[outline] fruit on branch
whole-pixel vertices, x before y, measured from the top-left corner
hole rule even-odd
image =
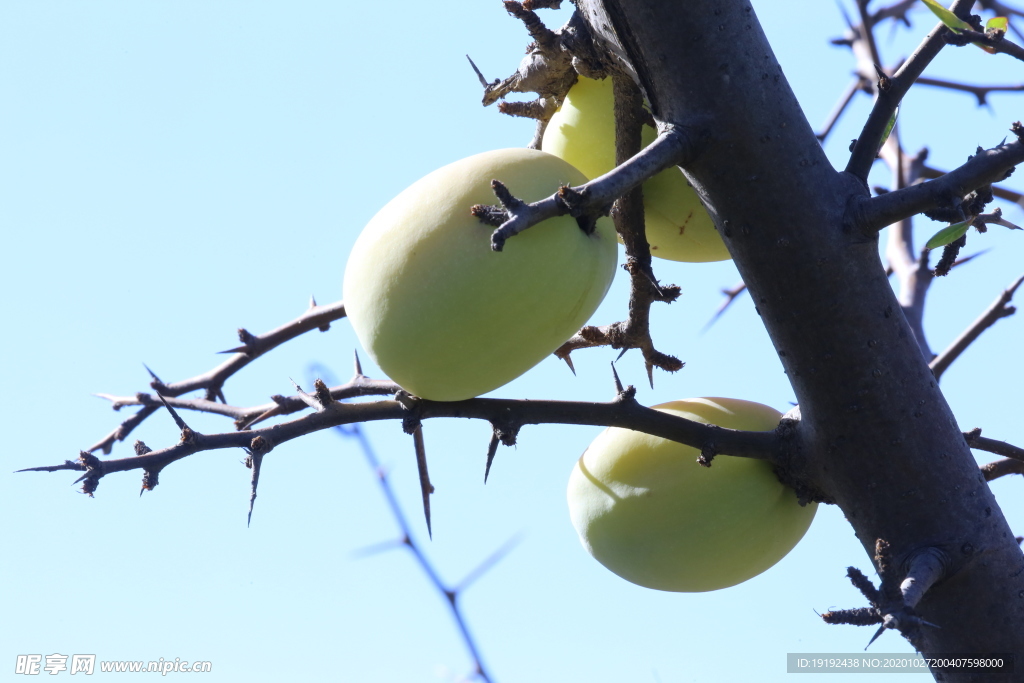
[[[474,397],[500,387],[533,367],[566,341],[589,319],[604,297],[614,276],[617,256],[614,228],[608,218],[600,218],[593,233],[587,235],[570,215],[549,219],[509,239],[501,253],[490,250],[490,237],[493,229],[469,213],[474,204],[494,205],[497,201],[490,185],[492,178],[502,181],[516,198],[530,203],[552,195],[560,185],[585,183],[583,175],[562,159],[535,149],[504,149],[472,156],[434,171],[399,194],[370,220],[353,247],[343,280],[346,311],[361,344],[390,378],[414,395],[433,400],[453,401]]]
[[[705,262],[727,260],[730,256],[710,217],[695,192],[679,169],[675,167],[664,170],[643,184],[646,236],[654,256],[676,261]],[[596,80],[580,77],[548,124],[542,142],[542,149],[567,160],[591,180],[606,173],[615,167],[615,135],[614,102],[612,79]],[[656,131],[645,124],[642,137],[644,147],[656,138]]]
[[[801,506],[794,491],[780,483],[767,461],[719,455],[709,469],[697,463],[698,449],[658,437],[619,428],[608,428],[591,444],[575,466],[569,479],[568,498],[571,519],[585,548],[608,569],[635,584],[664,591],[701,592],[730,587],[756,576],[781,560],[805,534],[815,514],[817,503]],[[783,416],[771,407],[748,401],[724,398],[694,398],[654,406],[657,410],[725,428],[753,431],[771,431]]]

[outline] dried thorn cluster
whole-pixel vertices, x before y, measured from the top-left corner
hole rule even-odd
[[[534,10],[559,6],[560,2],[552,0],[528,0],[521,2],[507,0],[502,4],[509,13],[523,22],[533,41],[528,47],[526,56],[512,76],[488,83],[474,63],[473,67],[484,88],[483,105],[488,106],[504,99],[509,93],[535,93],[538,98],[529,102],[500,102],[498,109],[504,114],[535,119],[539,123],[529,147],[539,148],[545,127],[571,87],[576,82],[578,69],[588,75],[603,74],[604,68],[592,45],[587,27],[575,14],[567,24],[557,31],[549,30]]]
[[[900,577],[893,561],[889,544],[882,539],[877,539],[874,560],[882,585],[877,589],[862,572],[853,566],[848,568],[847,576],[869,603],[871,607],[829,611],[821,614],[822,619],[828,624],[871,625],[881,625],[868,643],[868,647],[887,629],[896,629],[914,645],[918,642],[921,626],[938,627],[923,620],[915,613],[915,607],[931,587],[948,574],[949,561],[944,552],[935,548],[926,548],[915,553],[906,564],[909,568],[904,576]]]
[[[586,326],[554,352],[556,356],[566,361],[572,370],[571,352],[580,349],[606,345],[624,352],[637,347],[643,354],[649,382],[653,388],[653,369],[657,367],[668,372],[678,371],[684,365],[678,358],[656,350],[650,332],[650,307],[655,302],[671,303],[677,299],[681,291],[676,285],[661,286],[653,272],[650,248],[646,238],[642,186],[638,185],[616,200],[612,213],[613,221],[626,249],[627,259],[623,267],[630,275],[629,313],[627,320],[603,326]],[[614,76],[614,87],[616,131],[616,163],[623,164],[636,157],[641,149],[641,131],[645,115],[641,93],[631,79],[623,76]]]

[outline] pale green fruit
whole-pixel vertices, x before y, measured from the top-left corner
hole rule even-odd
[[[500,387],[533,367],[571,337],[591,316],[605,296],[615,273],[617,254],[614,229],[608,218],[599,219],[596,231],[587,236],[570,216],[552,218],[509,239],[500,253],[490,250],[492,228],[470,214],[471,205],[498,203],[489,184],[493,178],[502,181],[516,197],[531,203],[554,193],[561,184],[581,185],[585,178],[566,161],[534,149],[505,149],[472,156],[434,171],[399,194],[368,223],[353,247],[344,276],[344,299],[348,316],[363,347],[390,378],[414,395],[435,400],[452,401],[470,398]]]
[[[710,469],[697,464],[699,450],[658,437],[619,428],[608,428],[589,447],[574,467],[568,486],[569,514],[585,548],[603,565],[625,579],[645,587],[667,591],[700,592],[730,587],[756,576],[781,560],[802,539],[814,516],[817,503],[799,506],[795,492],[779,482],[768,462],[722,455],[715,458]],[[782,415],[766,405],[735,399],[695,398],[654,406],[660,411],[732,429],[768,432],[776,427]]]
[[[643,184],[646,235],[654,256],[676,261],[695,262],[721,261],[731,258],[710,217],[679,168],[668,168]],[[596,80],[580,77],[548,124],[542,142],[542,149],[566,160],[592,179],[607,173],[615,166],[615,129],[612,79]],[[644,125],[642,139],[645,146],[655,139],[656,133],[653,128]]]

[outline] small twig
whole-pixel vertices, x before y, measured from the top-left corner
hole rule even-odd
[[[837,102],[821,130],[817,135],[818,140],[823,143],[831,132],[838,121],[856,94],[863,89],[863,82],[861,78],[857,76],[848,86]]]
[[[289,397],[275,396],[271,403],[248,407],[242,407],[201,399],[164,398],[167,404],[179,409],[222,415],[233,419],[237,429],[244,429],[273,417],[291,414],[305,409],[309,406],[299,395]],[[115,410],[128,406],[144,406],[141,410],[127,420],[116,430],[86,451],[93,452],[104,448],[104,453],[109,453],[109,447],[115,440],[124,440],[144,418],[139,415],[148,416],[164,405],[155,397],[146,393],[140,393],[130,397],[122,397],[105,394],[96,395],[109,401]],[[360,373],[347,383],[329,389],[331,400],[342,400],[355,397],[393,395],[399,388],[397,384],[388,380],[371,380]]]
[[[669,372],[676,372],[684,366],[680,360],[656,349],[650,333],[650,307],[655,302],[671,303],[679,296],[681,289],[675,285],[661,286],[654,275],[650,247],[646,239],[642,186],[638,185],[617,200],[612,212],[615,227],[625,246],[627,259],[623,267],[630,275],[631,285],[627,320],[603,326],[586,326],[554,352],[556,356],[566,361],[572,369],[570,354],[575,350],[600,346],[607,346],[624,351],[638,347],[643,354],[650,383],[653,388],[653,368],[657,367]],[[641,148],[641,136],[644,114],[642,95],[634,82],[626,77],[615,76],[613,82],[616,129],[616,161],[619,165],[634,157]]]
[[[510,538],[500,547],[468,573],[452,590],[456,593],[461,593],[474,583],[502,559],[522,541],[522,534],[517,534]]]
[[[990,93],[997,92],[1019,92],[1024,91],[1024,84],[1020,85],[989,85],[989,86],[966,83],[955,82],[939,79],[924,77],[920,77],[917,81],[918,84],[965,92],[972,94],[977,98],[979,106],[988,105],[987,97]]]
[[[910,216],[939,209],[950,209],[960,200],[974,190],[1004,179],[1015,166],[1024,161],[1024,145],[1017,139],[988,150],[981,150],[960,167],[938,178],[899,189],[874,197],[862,197],[850,203],[846,218],[848,227],[870,234]]]
[[[710,320],[705,324],[700,333],[706,332],[721,316],[732,303],[743,293],[747,291],[745,283],[741,281],[731,288],[722,289],[721,293],[727,297],[724,302],[718,307]]]
[[[1017,204],[1019,207],[1024,208],[1024,194],[1017,192],[1013,190],[995,185],[992,188],[993,195],[997,198],[1006,200]],[[921,177],[932,179],[939,178],[945,175],[945,172],[926,165],[922,165],[921,172]]]
[[[1008,305],[1017,290],[1024,281],[1023,275],[1001,293],[985,312],[974,321],[954,342],[931,361],[930,367],[937,380],[959,356],[987,329],[996,323],[999,319],[1015,314],[1016,307]]]
[[[1019,60],[1024,61],[1024,48],[1005,38],[1001,32],[994,35],[987,32],[972,31],[964,29],[954,34],[947,35],[944,40],[951,45],[962,46],[973,43],[986,46],[996,53],[1005,54]]]
[[[491,246],[494,251],[501,251],[507,239],[549,218],[569,214],[590,224],[608,211],[615,200],[663,170],[674,165],[685,165],[696,153],[695,146],[679,127],[667,126],[665,130],[648,146],[625,163],[606,174],[575,188],[562,188],[551,196],[533,203],[526,203],[512,196],[501,182],[493,180],[492,187],[509,217],[501,226],[492,233]],[[474,215],[481,216],[489,207],[480,205],[473,207]]]
[[[1001,477],[1016,474],[1024,474],[1024,460],[1005,458],[1000,460],[994,461],[981,466],[980,469],[986,481],[992,481]]]
[[[336,427],[336,432],[346,438],[355,438],[359,443],[367,462],[376,474],[379,485],[394,518],[401,531],[401,539],[388,541],[361,550],[363,556],[399,547],[406,547],[412,553],[421,569],[434,587],[436,591],[444,597],[464,643],[473,661],[476,676],[486,683],[492,680],[483,664],[481,655],[457,600],[459,589],[451,589],[444,583],[433,565],[413,538],[411,528],[392,488],[385,471],[362,430],[360,425],[355,425],[349,428]]]
[[[946,44],[942,37],[950,32],[940,21],[922,42],[911,56],[902,65],[891,78],[889,88],[885,91],[879,93],[872,110],[862,129],[861,134],[855,142],[846,170],[866,183],[869,170],[874,161],[883,132],[903,98],[928,65]],[[968,14],[975,0],[955,0],[950,9],[959,16]],[[889,220],[887,225],[899,219]]]
[[[980,436],[982,431],[980,428],[975,428],[969,432],[963,433],[968,446],[974,449],[982,450],[1006,457],[1012,459],[1020,461],[1024,461],[1024,449],[1005,442]]]
[[[913,643],[917,640],[921,626],[938,627],[919,618],[914,609],[929,589],[949,574],[950,561],[946,553],[937,548],[927,547],[915,552],[904,565],[908,568],[902,578],[894,564],[891,549],[883,539],[876,539],[875,563],[882,586],[876,589],[869,579],[856,567],[849,567],[847,575],[869,603],[870,607],[825,612],[820,616],[827,624],[880,625],[868,644],[868,648],[886,629],[895,629]]]

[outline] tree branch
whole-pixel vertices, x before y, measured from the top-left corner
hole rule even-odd
[[[988,94],[995,92],[1019,92],[1024,91],[1024,84],[1020,85],[981,85],[966,83],[962,83],[939,79],[924,77],[920,77],[917,81],[918,84],[965,92],[972,94],[977,98],[979,106],[986,105]]]
[[[962,46],[973,43],[984,46],[994,53],[1006,54],[1016,59],[1024,61],[1024,48],[1005,38],[1001,32],[994,35],[987,32],[972,31],[964,29],[954,34],[952,32],[944,38],[949,45]]]
[[[985,312],[970,325],[954,342],[931,361],[930,368],[938,380],[952,363],[987,329],[993,325],[1000,319],[1016,313],[1016,308],[1008,305],[1016,291],[1024,281],[1024,276],[1022,276],[1001,293]]]
[[[1024,461],[1024,449],[1005,442],[992,439],[981,436],[982,431],[979,427],[969,432],[965,432],[964,436],[968,446],[975,449],[982,450],[1020,461]]]
[[[359,425],[350,428],[336,427],[336,432],[343,437],[357,439],[367,462],[373,470],[392,514],[401,532],[401,539],[376,545],[371,551],[375,552],[404,546],[412,553],[416,561],[435,589],[444,597],[464,643],[473,660],[476,676],[486,683],[492,680],[485,668],[477,645],[469,629],[458,603],[458,597],[468,585],[466,579],[453,589],[446,584],[414,538],[411,528],[392,488],[388,476]],[[510,549],[510,543],[507,543],[489,558],[470,574],[475,578],[492,566]]]
[[[551,196],[533,203],[526,203],[514,197],[499,180],[492,181],[492,185],[507,217],[492,235],[491,244],[493,251],[501,251],[507,239],[549,218],[569,214],[581,221],[581,227],[592,226],[597,218],[608,213],[613,202],[627,192],[670,166],[687,164],[696,154],[696,145],[679,127],[667,125],[652,143],[626,162],[603,175],[575,188],[564,187]],[[485,223],[496,223],[494,207],[477,205],[472,208],[473,213]]]
[[[938,178],[869,198],[862,196],[854,199],[848,207],[845,224],[849,228],[867,234],[876,232],[902,219],[924,212],[936,210],[955,210],[960,200],[975,189],[1005,179],[1017,164],[1024,162],[1024,144],[1019,140],[1012,140],[989,150],[981,150],[960,167]],[[1015,123],[1014,132],[1020,130]]]
[[[603,326],[586,326],[554,352],[556,356],[564,360],[573,368],[570,355],[573,350],[607,345],[625,351],[632,348],[640,348],[643,354],[650,383],[653,388],[653,368],[658,367],[669,372],[679,371],[684,364],[678,359],[655,349],[649,330],[650,307],[656,301],[671,303],[679,296],[680,288],[674,285],[662,287],[653,273],[651,252],[646,237],[642,185],[638,185],[616,200],[612,213],[616,228],[625,246],[628,261],[622,266],[630,274],[631,284],[628,320]],[[618,74],[613,78],[616,130],[616,164],[625,163],[640,151],[644,114],[642,94],[631,78]]]
[[[140,469],[158,472],[171,463],[199,452],[228,448],[247,448],[263,456],[277,446],[304,435],[341,425],[381,420],[401,420],[405,423],[415,423],[423,419],[450,417],[485,419],[495,424],[545,424],[550,423],[621,427],[655,435],[702,449],[712,444],[717,454],[772,460],[780,457],[780,437],[774,432],[751,432],[732,430],[689,420],[642,406],[632,397],[635,392],[631,386],[612,401],[605,403],[550,401],[534,401],[480,398],[457,402],[439,402],[416,398],[402,391],[398,392],[395,400],[360,403],[332,402],[321,410],[290,421],[259,429],[216,434],[202,434],[189,430],[188,437],[173,446],[134,457],[101,461],[94,456],[83,452],[77,464],[69,461],[57,466],[28,468],[18,471],[53,471],[65,469],[85,470],[93,482],[110,473]]]
[[[884,131],[903,98],[928,65],[946,44],[943,36],[951,32],[940,21],[889,81],[888,88],[881,90],[854,146],[846,171],[866,183],[868,174],[877,154],[879,145]],[[974,0],[955,0],[951,9],[958,16],[966,15],[974,4]]]
[[[239,329],[239,337],[242,345],[221,353],[235,353],[230,359],[206,373],[183,381],[165,384],[155,379],[150,386],[163,396],[174,397],[199,389],[206,389],[206,399],[211,401],[217,398],[223,400],[222,387],[228,378],[265,353],[290,340],[306,332],[316,329],[327,331],[331,323],[346,316],[343,302],[320,306],[312,299],[309,309],[296,319],[264,334],[255,336],[244,329]]]
[[[1001,477],[1016,474],[1024,474],[1024,461],[1010,458],[1004,458],[981,466],[980,469],[986,481],[992,481]]]
[[[240,407],[199,398],[191,399],[164,397],[164,401],[173,408],[220,415],[232,418],[237,429],[243,430],[272,417],[291,414],[309,407],[300,395],[286,397],[275,394],[271,403],[248,407]],[[110,401],[115,411],[126,406],[144,406],[141,410],[126,420],[113,432],[86,451],[91,452],[102,449],[108,454],[114,440],[124,440],[137,425],[143,420],[164,405],[159,398],[147,393],[140,392],[129,398],[105,394],[97,395]],[[363,396],[393,395],[400,387],[389,380],[375,380],[367,378],[358,372],[348,383],[334,387],[329,390],[331,398],[339,400]]]
[[[848,86],[837,102],[821,130],[817,135],[819,141],[824,142],[856,94],[864,88],[864,81],[859,77],[853,80]]]

